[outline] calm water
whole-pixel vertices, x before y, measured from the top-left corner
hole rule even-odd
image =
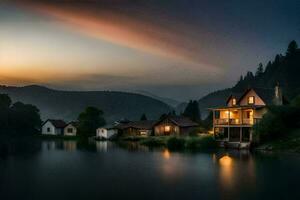
[[[133,144],[121,145],[104,142],[91,142],[87,144],[83,144],[72,141],[33,141],[26,140],[0,145],[0,199],[27,199],[34,200],[49,199],[53,200],[60,199],[85,199],[89,200],[98,199],[195,199],[300,199],[300,156],[287,154],[252,154],[246,151],[227,151],[199,153],[187,153],[173,152],[163,149],[150,149]]]

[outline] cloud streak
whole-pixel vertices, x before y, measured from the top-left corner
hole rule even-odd
[[[201,57],[201,50],[198,43],[195,40],[194,35],[190,32],[191,28],[186,27],[186,25],[176,22],[175,26],[172,22],[166,23],[157,22],[152,21],[159,18],[155,17],[146,16],[137,12],[134,14],[130,14],[114,7],[113,9],[109,9],[105,6],[100,6],[89,1],[89,4],[53,4],[32,2],[25,6],[28,8],[56,20],[73,31],[78,32],[86,36],[110,42],[114,44],[159,56],[179,62],[185,63],[190,66],[211,71],[218,71],[218,69],[206,62]],[[94,4],[96,8],[92,8]],[[117,1],[121,2],[125,1]]]

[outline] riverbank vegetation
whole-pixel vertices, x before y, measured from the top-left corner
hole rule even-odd
[[[292,150],[298,151],[300,148],[300,96],[297,96],[289,105],[279,106],[274,106],[270,107],[268,113],[264,115],[262,119],[258,124],[254,126],[254,144],[260,148],[263,148],[269,150],[289,150],[294,151]]]
[[[8,135],[12,136],[27,135],[31,135],[39,132],[40,127],[42,122],[38,108],[32,105],[19,102],[12,103],[11,99],[8,95],[4,94],[0,94],[0,135]]]
[[[143,138],[139,138],[138,142],[142,145],[148,146],[151,147],[166,147],[171,150],[186,150],[184,149],[191,150],[195,150],[214,149],[218,147],[217,143],[214,139],[212,135],[203,135],[201,136],[182,137],[170,136],[162,136],[160,137],[156,136]]]

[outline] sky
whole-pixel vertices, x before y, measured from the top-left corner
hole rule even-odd
[[[146,91],[159,96],[172,98],[181,101],[185,101],[189,99],[197,99],[212,91],[232,86],[239,78],[241,74],[255,70],[260,62],[265,63],[270,60],[278,53],[284,53],[289,42],[294,39],[300,43],[300,0],[254,0],[250,1],[230,0],[223,1],[211,0],[38,0],[0,0],[0,84],[21,86],[31,84],[39,84],[62,90],[103,90]]]

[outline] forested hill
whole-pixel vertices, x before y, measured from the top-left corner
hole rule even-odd
[[[199,100],[199,107],[203,114],[208,112],[207,108],[217,106],[224,105],[227,97],[232,93],[237,93],[242,92],[246,89],[250,87],[273,88],[278,82],[281,87],[284,95],[290,100],[296,96],[300,94],[300,50],[296,42],[292,41],[288,46],[286,53],[284,55],[280,54],[275,56],[274,60],[268,62],[265,66],[261,62],[259,65],[255,73],[251,72],[247,72],[246,76],[241,76],[239,80],[236,85],[231,88],[226,89],[211,93],[204,97]]]
[[[81,112],[88,106],[94,106],[103,110],[107,121],[111,122],[120,118],[139,119],[142,114],[145,113],[149,119],[157,119],[161,114],[170,112],[172,109],[167,104],[152,98],[137,94],[120,92],[100,91],[92,91],[88,92],[78,91],[65,91],[53,90],[45,87],[33,85],[33,86],[18,87],[0,86],[0,93],[4,93],[9,95],[13,101],[20,101],[35,105],[39,108],[43,119],[52,118],[57,119],[59,118],[67,120],[75,120],[80,112]]]

